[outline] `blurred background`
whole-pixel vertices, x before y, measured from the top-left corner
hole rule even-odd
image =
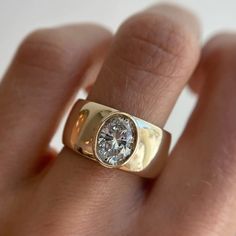
[[[114,32],[123,20],[133,13],[152,4],[166,1],[140,0],[0,0],[0,76],[2,77],[18,45],[27,33],[37,28],[56,26],[62,24],[80,22],[95,22],[104,25]],[[236,0],[176,0],[174,1],[168,1],[168,3],[173,3],[182,5],[192,10],[198,15],[201,20],[202,26],[202,40],[203,44],[213,34],[222,31],[236,30]],[[166,128],[173,134],[174,144],[182,131],[188,117],[191,112],[196,100],[195,96],[186,88],[181,95],[168,121]],[[57,133],[52,141],[52,145],[56,146],[57,150],[61,148],[61,136],[64,119]],[[80,92],[77,96],[85,96],[84,92]]]

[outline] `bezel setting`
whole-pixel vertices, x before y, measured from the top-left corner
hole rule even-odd
[[[93,144],[93,149],[94,155],[99,162],[104,166],[110,168],[118,168],[126,164],[136,151],[138,140],[138,132],[137,125],[133,117],[128,114],[121,112],[113,112],[103,119],[96,132]]]

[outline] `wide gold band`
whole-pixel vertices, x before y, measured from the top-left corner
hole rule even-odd
[[[84,100],[79,100],[74,106],[69,116],[64,130],[63,141],[64,145],[65,145],[81,155],[92,160],[97,161],[104,166],[107,167],[120,169],[126,171],[135,173],[143,177],[150,178],[156,177],[163,167],[167,156],[170,144],[171,136],[168,132],[143,120],[130,115],[126,113],[120,112],[112,108],[96,103]],[[106,119],[115,114],[122,115],[122,114],[130,118],[135,124],[137,132],[137,140],[135,149],[126,162],[119,166],[111,167],[100,161],[96,154],[96,149],[95,140],[96,140],[99,128],[103,125]]]

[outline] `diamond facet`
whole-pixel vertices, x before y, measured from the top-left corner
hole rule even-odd
[[[136,127],[133,120],[127,116],[123,114],[114,114],[106,120],[100,129],[97,136],[96,144],[96,154],[100,161],[105,164],[114,167],[119,166],[126,162],[132,154],[134,150],[136,145],[137,133]]]

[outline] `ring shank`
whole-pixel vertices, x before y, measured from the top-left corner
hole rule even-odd
[[[138,140],[135,151],[126,163],[118,168],[129,172],[133,172],[143,177],[150,178],[156,177],[162,169],[165,163],[169,148],[171,139],[171,135],[166,131],[143,120],[132,116],[132,118],[136,123],[138,134]],[[74,106],[70,114],[65,127],[63,137],[63,144],[83,156],[92,160],[97,161],[97,159],[94,154],[94,138],[98,129],[102,121],[111,114],[118,112],[117,110],[100,104],[84,100],[78,100]]]

